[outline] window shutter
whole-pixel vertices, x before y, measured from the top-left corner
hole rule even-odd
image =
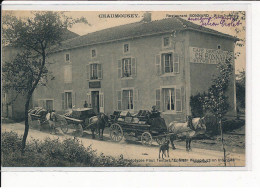
[[[118,78],[121,78],[122,76],[122,61],[120,60],[118,60]]]
[[[158,53],[158,56],[157,54],[155,58],[156,72],[158,76],[161,75],[161,57]]]
[[[131,62],[132,72],[132,76],[135,77],[136,77],[137,72],[136,59],[137,58],[131,58]]]
[[[181,94],[182,100],[181,98],[182,104],[182,110],[186,109],[185,108],[185,92],[184,87],[181,87]]]
[[[65,93],[61,93],[62,103],[62,108],[64,111],[65,107]]]
[[[176,88],[176,112],[181,112],[182,110],[182,106],[181,93],[181,89],[180,88]]]
[[[88,107],[92,107],[91,102],[91,93],[89,91],[87,94],[87,99]]]
[[[173,61],[174,59],[174,65],[173,63],[174,67],[174,73],[179,73],[179,64],[180,58],[179,60],[179,55],[175,53],[173,56],[174,56],[173,59],[174,57]]]
[[[104,113],[104,94],[103,93],[99,93],[99,100],[100,112]]]
[[[90,64],[86,65],[86,70],[87,80],[91,79],[90,78],[90,65],[88,65]]]
[[[76,108],[76,92],[72,92],[72,109]]]
[[[139,90],[138,89],[134,89],[134,108],[136,111],[137,109],[138,111],[137,106],[139,99]]]
[[[102,79],[103,75],[102,70],[102,64],[98,64],[98,78],[101,79]]]
[[[156,107],[159,111],[161,107],[160,106],[160,89],[156,89]]]
[[[118,110],[122,110],[122,92],[120,91],[115,92],[117,93],[117,108]]]

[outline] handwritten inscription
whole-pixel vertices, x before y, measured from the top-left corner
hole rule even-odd
[[[213,26],[230,27],[236,27],[242,25],[242,24],[241,20],[240,20],[235,17],[229,16],[212,16],[214,17],[206,16],[207,17],[203,16],[199,17],[188,17],[188,20],[191,21],[199,21],[201,26]]]
[[[227,59],[233,58],[233,52],[220,50],[219,48],[218,50],[212,49],[200,48],[194,47],[190,47],[190,62],[195,63],[213,64],[225,63]]]

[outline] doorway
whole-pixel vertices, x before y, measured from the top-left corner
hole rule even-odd
[[[92,103],[92,107],[94,111],[96,114],[100,112],[99,99],[99,91],[92,91],[91,94]]]

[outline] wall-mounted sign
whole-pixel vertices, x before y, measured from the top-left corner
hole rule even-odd
[[[233,58],[233,52],[220,50],[221,49],[210,49],[204,48],[190,47],[190,62],[193,63],[199,63],[210,64],[214,64],[225,63],[226,61],[226,59]]]
[[[93,82],[89,82],[89,88],[101,88],[101,82],[100,81],[97,81]]]

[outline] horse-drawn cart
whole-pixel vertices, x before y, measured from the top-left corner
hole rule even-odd
[[[68,130],[68,127],[67,122],[64,116],[53,112],[51,112],[41,107],[34,107],[34,108],[29,110],[28,112],[28,116],[29,126],[33,128],[39,129],[48,128],[48,129],[53,128],[59,129],[63,131],[65,134]]]
[[[96,116],[92,108],[80,108],[78,109],[74,109],[68,113],[67,112],[64,116],[67,122],[67,124],[78,131],[78,132],[83,133],[84,130],[88,129],[89,123],[89,119],[94,116]]]
[[[110,139],[116,142],[120,142],[123,138],[124,136],[126,140],[142,141],[141,142],[145,145],[151,145],[154,139],[160,146],[164,142],[169,135],[165,121],[163,118],[161,118],[159,113],[154,113],[146,110],[142,110],[137,114],[132,116],[129,112],[122,112],[118,118],[111,124],[110,129]]]

